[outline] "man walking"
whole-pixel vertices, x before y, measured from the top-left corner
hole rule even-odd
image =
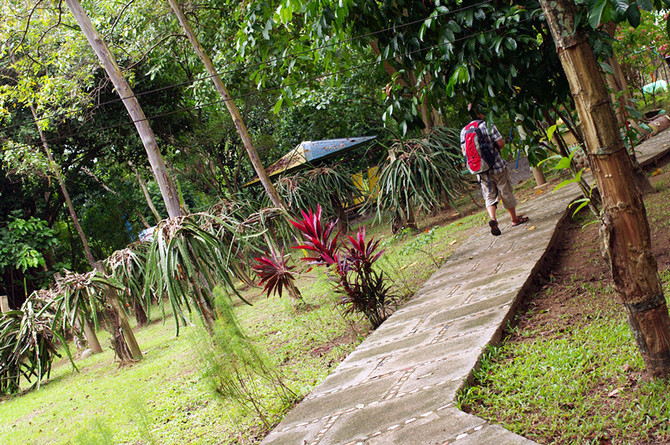
[[[497,203],[501,200],[504,208],[509,212],[513,227],[529,221],[528,217],[516,214],[516,201],[506,167],[507,163],[501,158],[500,151],[505,143],[497,128],[492,124],[487,124],[484,120],[485,116],[483,111],[479,105],[468,104],[468,111],[473,120],[467,126],[463,128],[460,135],[462,152],[471,171],[478,171],[477,176],[488,213],[490,217],[489,224],[492,235],[497,236],[501,234],[496,217]],[[468,134],[472,134],[478,129],[477,135],[484,141],[477,141],[480,145],[488,143],[492,145],[490,160],[481,163],[489,168],[484,172],[482,167],[473,167],[470,163],[471,156],[466,156],[466,139],[470,145],[473,137],[465,138]],[[469,153],[473,153],[471,148]]]

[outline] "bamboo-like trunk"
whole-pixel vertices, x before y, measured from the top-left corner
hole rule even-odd
[[[168,173],[162,156],[155,140],[155,136],[141,107],[130,86],[124,77],[118,65],[114,56],[100,35],[94,28],[89,18],[81,6],[78,0],[66,0],[67,5],[97,56],[114,86],[135,125],[144,146],[156,180],[158,184],[170,218],[182,215],[176,190]]]
[[[592,169],[600,189],[603,200],[603,213],[601,230],[605,256],[608,260],[618,294],[628,316],[628,321],[649,374],[656,377],[666,377],[670,375],[670,319],[658,273],[656,261],[651,251],[650,232],[645,208],[639,191],[635,186],[631,162],[619,134],[614,111],[586,34],[583,30],[575,26],[575,5],[569,0],[541,0],[541,5],[555,41],[560,60],[570,84],[572,93],[581,122]]]
[[[176,0],[168,0],[168,1],[184,31],[199,57],[205,66],[212,79],[219,94],[223,99],[245,148],[254,169],[274,206],[281,209],[287,209],[284,203],[277,193],[264,168],[238,109],[215,68],[211,59],[198,40],[183,12]]]

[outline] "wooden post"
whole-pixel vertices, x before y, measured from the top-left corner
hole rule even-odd
[[[0,311],[3,313],[7,312],[11,309],[9,309],[8,300],[8,296],[4,295],[0,296]]]

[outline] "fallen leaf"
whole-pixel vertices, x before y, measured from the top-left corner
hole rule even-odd
[[[613,397],[617,396],[620,391],[620,388],[618,388],[608,393],[607,397],[609,398],[613,398]]]
[[[536,226],[530,226],[528,229],[528,231],[535,230],[536,228]]]
[[[541,189],[539,189],[534,193],[537,194],[541,194],[545,192]]]
[[[456,241],[458,240],[454,240],[450,242],[450,245],[452,245],[458,242]]]
[[[661,168],[659,168],[653,172],[652,175],[652,176],[656,176],[662,173],[662,172]]]

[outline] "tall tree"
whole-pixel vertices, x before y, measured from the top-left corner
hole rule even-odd
[[[251,138],[244,122],[236,105],[222,81],[211,59],[198,40],[190,24],[185,16],[176,0],[168,0],[181,26],[199,57],[206,68],[217,90],[223,99],[226,106],[232,118],[238,133],[243,142],[249,158],[260,181],[274,206],[278,208],[285,209],[285,205],[277,193],[265,170],[257,153]]]
[[[139,103],[130,86],[121,71],[112,52],[100,35],[93,26],[90,19],[77,0],[65,0],[71,12],[115,87],[127,110],[139,134],[146,151],[155,178],[158,184],[170,218],[182,215],[179,200],[179,196],[165,165],[164,161],[157,144],[155,136]]]
[[[575,5],[569,0],[541,0],[541,4],[551,30],[561,62],[568,78],[582,126],[589,157],[603,200],[602,223],[603,244],[618,293],[628,316],[628,321],[648,372],[653,376],[666,377],[670,375],[670,319],[659,276],[655,258],[652,253],[649,227],[645,208],[639,192],[635,186],[631,164],[620,136],[614,111],[586,33],[575,18]]]

